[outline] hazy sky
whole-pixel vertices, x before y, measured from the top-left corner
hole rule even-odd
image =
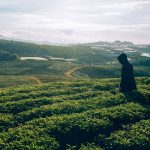
[[[108,41],[121,40],[132,41],[136,43],[150,43],[150,0],[0,0],[0,35],[21,39],[27,40],[42,41],[47,41],[55,43],[68,43],[81,42],[104,41]]]

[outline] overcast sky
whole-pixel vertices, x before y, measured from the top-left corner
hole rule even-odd
[[[109,41],[122,40],[131,41],[135,43],[150,43],[150,0],[0,0],[0,35],[20,39],[38,41],[48,41],[54,43],[69,43],[101,41]]]

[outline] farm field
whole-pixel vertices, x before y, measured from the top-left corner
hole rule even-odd
[[[29,85],[27,82],[19,86],[10,85],[6,88],[0,88],[0,149],[4,149],[8,150],[13,149],[22,149],[26,150],[30,149],[41,150],[45,149],[54,150],[66,150],[64,149],[73,150],[109,150],[113,149],[118,150],[150,150],[150,77],[143,77],[141,78],[136,78],[138,90],[131,93],[120,93],[118,90],[119,80],[118,78],[96,79],[93,80],[89,79],[61,81],[38,84],[34,78]],[[46,80],[46,76],[42,81]]]
[[[103,78],[112,78],[116,77],[117,78],[121,76],[120,71],[120,67],[116,65],[96,65],[98,66],[94,65],[85,65],[87,66],[80,67],[76,69],[75,68],[73,72],[71,72],[71,75],[77,78],[83,78],[81,79],[88,78],[96,78],[94,79]],[[146,66],[135,66],[134,69],[134,75],[137,77],[141,77],[145,76],[149,77],[150,75],[150,67]]]
[[[87,79],[112,78],[116,78],[120,77],[120,71],[121,67],[118,62],[117,57],[119,54],[124,52],[127,53],[130,63],[133,63],[134,69],[135,77],[150,77],[150,67],[149,69],[150,61],[149,57],[150,45],[140,46],[129,43],[123,42],[111,42],[113,43],[105,42],[91,43],[75,45],[70,45],[62,46],[64,45],[57,46],[52,45],[38,44],[18,41],[4,40],[0,39],[0,87],[3,88],[11,86],[19,85],[24,84],[38,84],[56,81],[64,81],[76,78],[77,79],[82,79],[89,78]],[[20,58],[27,58],[31,58],[28,60],[24,60]],[[116,46],[123,50],[116,50]],[[42,60],[32,59],[34,58],[42,58]],[[143,54],[148,54],[144,57]]]

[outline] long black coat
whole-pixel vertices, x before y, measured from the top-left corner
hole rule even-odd
[[[120,90],[121,92],[125,92],[128,91],[126,92],[130,91],[129,92],[133,90],[136,90],[136,85],[133,73],[133,66],[129,63],[125,63],[127,64],[124,64],[121,70],[121,75]]]

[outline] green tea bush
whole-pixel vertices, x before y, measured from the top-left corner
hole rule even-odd
[[[123,149],[127,150],[134,149],[149,149],[150,140],[149,135],[150,128],[149,127],[150,111],[149,102],[150,98],[149,85],[149,78],[137,78],[138,90],[129,93],[119,93],[118,89],[119,79],[117,79],[89,80],[90,79],[58,82],[52,82],[47,84],[12,87],[0,90],[0,149],[8,150],[13,149],[37,149],[44,150],[42,149],[62,150],[69,149],[78,150],[95,149],[100,150],[102,149],[107,150],[114,149],[119,150]]]
[[[120,130],[113,133],[111,133],[110,137],[108,139],[109,144],[108,144],[110,149],[112,149],[123,150],[121,149],[128,150],[130,149],[135,150],[149,150],[150,148],[150,120],[141,120],[141,121],[137,123],[130,126],[126,126],[124,130]]]

